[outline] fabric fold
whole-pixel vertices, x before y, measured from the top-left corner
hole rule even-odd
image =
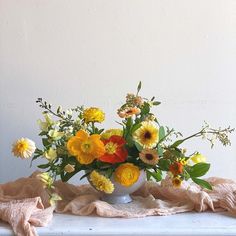
[[[61,196],[62,200],[58,202],[55,208],[50,206],[48,194],[36,176],[40,172],[36,172],[27,178],[21,178],[15,181],[0,185],[0,219],[9,223],[17,236],[38,236],[34,226],[47,226],[52,219],[54,211],[58,213],[67,213],[77,215],[96,215],[104,217],[122,217],[126,218],[152,216],[155,215],[161,216],[193,211],[201,212],[209,210],[216,212],[221,211],[227,211],[236,216],[236,181],[213,177],[206,180],[211,183],[213,187],[213,191],[205,190],[193,183],[184,182],[180,188],[173,188],[171,180],[167,178],[161,182],[161,184],[153,182],[147,182],[137,191],[132,195],[133,201],[128,204],[120,204],[112,205],[101,200],[101,195],[89,185],[83,185],[77,186],[59,181],[55,182],[55,192]]]

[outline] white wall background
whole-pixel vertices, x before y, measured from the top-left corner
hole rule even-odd
[[[40,110],[34,102],[37,97],[42,97],[56,105],[60,104],[66,108],[82,104],[100,106],[106,111],[107,116],[106,127],[113,127],[116,116],[116,109],[124,99],[127,92],[135,91],[138,81],[143,81],[143,95],[149,97],[155,94],[163,104],[155,110],[162,123],[174,127],[187,135],[199,129],[205,119],[213,126],[236,126],[236,1],[224,0],[178,0],[99,0],[0,0],[0,183],[29,175],[36,167],[29,168],[29,162],[14,158],[11,153],[11,143],[19,137],[28,137],[40,144],[36,120],[41,117]],[[191,152],[197,149],[207,156],[212,165],[208,176],[219,176],[236,179],[236,133],[232,138],[232,146],[227,149],[218,144],[212,151],[205,142],[194,140],[185,144]]]

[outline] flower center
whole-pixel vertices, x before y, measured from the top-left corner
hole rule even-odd
[[[129,110],[128,111],[127,109],[126,114],[132,114],[133,112],[131,109]]]
[[[154,158],[152,154],[148,153],[145,155],[145,156],[147,160],[153,160]]]
[[[152,136],[150,132],[148,131],[147,130],[144,134],[144,138],[147,139],[151,139]]]
[[[90,143],[87,141],[86,141],[82,143],[81,148],[84,153],[90,153],[91,152],[91,148],[92,148]]]
[[[115,153],[117,148],[117,144],[112,142],[108,142],[105,146],[106,153],[110,154],[114,154]]]
[[[17,146],[17,148],[20,152],[25,151],[28,147],[29,146],[27,142],[20,142]]]

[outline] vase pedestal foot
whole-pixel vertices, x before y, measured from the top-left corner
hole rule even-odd
[[[132,202],[132,199],[129,194],[123,195],[112,195],[107,194],[103,195],[101,200],[102,200],[111,204],[123,204],[127,203]]]

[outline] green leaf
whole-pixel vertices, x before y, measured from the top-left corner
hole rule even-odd
[[[147,178],[149,181],[152,176],[157,182],[158,182],[162,180],[162,172],[159,170],[155,170],[157,171],[152,172],[148,170],[146,170],[147,174]]]
[[[141,81],[140,81],[137,88],[137,95],[141,89],[142,85]]]
[[[163,156],[163,148],[159,145],[158,144],[157,149],[159,157],[162,156]]]
[[[200,186],[209,190],[212,190],[212,188],[211,184],[204,180],[192,177],[194,178],[192,178],[193,182],[194,182]]]
[[[131,134],[132,134],[143,125],[140,123],[133,125],[132,129],[131,130]]]
[[[131,117],[130,117],[128,118],[127,119],[126,126],[127,130],[130,130],[133,122]]]
[[[189,173],[191,177],[199,177],[205,175],[208,171],[210,167],[210,164],[208,163],[198,163],[196,164],[190,168]]]
[[[160,105],[162,103],[160,102],[156,101],[152,103],[154,106]]]
[[[183,157],[183,154],[180,149],[176,148],[174,149],[168,149],[172,154],[173,156],[178,157]]]
[[[147,115],[150,111],[150,105],[146,102],[145,102],[141,110],[141,115]]]
[[[47,132],[43,131],[39,133],[39,136],[42,136],[47,135]]]
[[[48,164],[42,164],[37,166],[38,168],[45,169],[49,167],[50,165],[50,163],[46,163]]]
[[[127,134],[126,141],[129,147],[132,147],[134,144],[134,140],[133,140],[132,136],[128,135]]]
[[[165,136],[165,130],[163,126],[162,125],[159,129],[159,140],[162,140]]]
[[[141,152],[143,148],[139,143],[135,142],[134,143],[139,152]]]
[[[82,176],[81,176],[80,180],[81,180],[86,177],[90,175],[91,173],[91,171],[86,173]]]
[[[47,138],[43,138],[42,141],[43,145],[46,147],[47,147],[51,144],[50,143]]]
[[[113,173],[113,169],[111,168],[107,170],[106,169],[105,176],[107,176],[108,178],[112,178],[111,177]]]
[[[159,169],[165,171],[169,171],[169,167],[171,163],[171,161],[169,159],[161,158],[158,163]]]
[[[171,147],[177,147],[185,141],[183,140],[177,140],[176,142],[171,145]]]

